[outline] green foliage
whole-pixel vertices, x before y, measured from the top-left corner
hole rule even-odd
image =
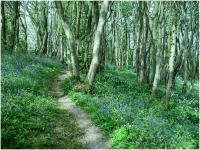
[[[50,95],[49,86],[48,80],[54,76],[56,72],[62,69],[66,69],[66,67],[60,63],[51,60],[46,58],[41,58],[36,56],[26,55],[19,53],[11,53],[7,51],[1,50],[2,57],[1,66],[1,144],[2,148],[6,149],[29,148],[55,148],[64,149],[66,144],[73,148],[80,148],[80,146],[74,145],[75,142],[70,140],[66,141],[66,137],[69,139],[73,139],[74,136],[78,136],[78,133],[74,133],[76,129],[72,124],[71,116],[64,111],[59,109],[55,99]],[[69,128],[74,134],[73,136],[68,134],[64,137],[59,137],[62,133],[56,133],[55,125],[58,128],[62,129],[65,134]]]
[[[71,84],[69,79],[65,79],[61,84],[62,88],[63,87],[65,95],[66,94],[68,94],[70,90],[72,90],[73,87],[72,84]]]
[[[107,135],[110,136],[113,148],[118,149],[154,149],[161,148],[159,149],[169,148],[173,149],[178,148],[198,148],[199,146],[198,115],[198,92],[195,93],[193,97],[190,97],[186,94],[183,95],[180,89],[183,81],[178,79],[176,84],[175,89],[172,93],[172,97],[170,102],[171,110],[167,110],[163,105],[165,90],[163,86],[158,85],[158,87],[155,99],[153,103],[149,103],[151,88],[146,84],[136,82],[136,74],[134,74],[132,69],[128,70],[125,69],[121,71],[113,70],[109,64],[106,64],[106,68],[103,73],[99,72],[96,76],[94,86],[95,84],[94,95],[87,94],[73,90],[70,91],[68,95],[79,105],[81,105],[83,109],[89,113],[98,126],[102,128]],[[198,91],[198,83],[197,81],[193,90]],[[83,73],[81,76],[85,76]]]

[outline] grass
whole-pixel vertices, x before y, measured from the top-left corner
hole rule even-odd
[[[132,148],[144,148],[166,148],[171,149],[175,148],[198,149],[199,145],[199,81],[195,81],[193,96],[189,96],[188,93],[182,95],[182,86],[183,82],[181,77],[177,78],[175,87],[172,93],[172,97],[170,101],[171,111],[163,109],[160,97],[164,95],[165,90],[160,84],[158,87],[155,102],[151,104],[147,103],[150,97],[151,88],[147,85],[136,82],[136,74],[134,74],[132,68],[129,70],[118,71],[109,66],[105,71],[97,74],[95,81],[95,94],[91,95],[76,91],[70,83],[69,79],[64,80],[62,84],[67,94],[75,101],[77,105],[81,105],[83,109],[89,113],[98,126],[102,128],[103,132],[111,138],[113,148]],[[77,141],[78,136],[80,136],[79,129],[74,126],[74,121],[67,111],[59,109],[56,99],[50,95],[50,91],[49,82],[56,73],[62,69],[66,69],[66,66],[46,58],[42,58],[26,54],[17,53],[13,54],[3,50],[1,53],[1,142],[1,148],[7,149],[28,148],[54,148],[63,149],[68,148],[72,149],[77,148],[79,149],[84,148]],[[86,74],[82,73],[81,77],[83,80]],[[188,82],[187,91],[189,91],[190,82]]]
[[[64,110],[60,110],[55,98],[51,96],[50,92],[49,81],[58,71],[62,69],[66,69],[66,67],[60,63],[46,58],[41,58],[37,56],[33,56],[28,54],[14,53],[14,54],[7,51],[2,50],[1,53],[1,148],[7,149],[28,148],[56,148],[60,149],[71,148],[82,148],[82,146],[77,142],[77,138],[80,134],[75,126],[72,117]]]
[[[111,67],[107,67],[104,72],[98,73],[95,80],[95,94],[86,94],[82,92],[78,92],[70,86],[69,79],[63,80],[63,87],[71,98],[86,111],[87,111],[95,122],[110,138],[114,149],[146,149],[150,148],[155,149],[161,148],[174,149],[199,149],[199,103],[198,99],[199,95],[198,82],[196,79],[192,98],[187,93],[182,95],[182,80],[179,76],[176,81],[176,85],[172,93],[172,96],[170,102],[171,110],[164,109],[162,105],[163,97],[165,93],[165,89],[160,85],[158,86],[155,103],[149,103],[151,88],[146,84],[136,82],[136,74],[133,73],[133,69],[128,70],[124,69],[121,71],[116,70]],[[82,79],[87,75],[83,72],[81,75]],[[190,83],[188,82],[187,92],[189,88]]]

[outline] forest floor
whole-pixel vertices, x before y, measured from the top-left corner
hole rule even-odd
[[[58,99],[59,104],[59,108],[63,110],[67,110],[70,115],[74,118],[75,122],[75,126],[79,128],[78,129],[81,134],[77,141],[81,144],[82,144],[84,148],[91,149],[107,149],[111,148],[111,144],[109,142],[109,138],[104,135],[103,134],[99,127],[96,126],[91,119],[89,115],[82,110],[81,107],[76,105],[74,101],[73,101],[66,95],[64,95],[64,91],[60,84],[61,84],[62,80],[64,80],[69,74],[67,70],[61,70],[51,82],[51,91],[52,95]]]
[[[159,84],[156,93],[155,99],[153,103],[149,103],[150,95],[152,88],[147,84],[137,82],[137,74],[133,72],[134,68],[130,66],[129,69],[116,70],[115,65],[106,64],[103,71],[98,71],[95,78],[94,87],[92,94],[80,91],[84,88],[84,80],[87,74],[87,71],[80,72],[81,81],[77,83],[72,82],[72,78],[68,77],[67,66],[60,63],[52,59],[35,56],[29,54],[13,53],[3,50],[1,52],[2,57],[1,64],[1,148],[6,149],[60,149],[107,148],[111,147],[108,141],[112,144],[113,149],[184,149],[199,149],[199,80],[195,79],[193,94],[186,93],[182,93],[183,78],[181,74],[177,77],[170,101],[170,110],[163,108],[162,103],[165,93],[165,84]],[[187,87],[188,92],[190,89],[190,80],[188,80]]]

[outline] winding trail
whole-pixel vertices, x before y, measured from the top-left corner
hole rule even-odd
[[[52,86],[52,95],[59,99],[58,100],[58,101],[61,105],[60,109],[64,109],[66,110],[72,115],[75,120],[75,124],[79,129],[80,127],[80,132],[84,134],[80,137],[79,137],[78,141],[84,145],[84,148],[91,149],[111,149],[112,147],[109,141],[108,137],[102,134],[102,132],[99,127],[96,126],[91,119],[89,115],[82,110],[80,106],[76,106],[75,102],[71,101],[69,97],[63,94],[65,93],[60,85],[62,80],[66,78],[69,74],[67,70],[63,70],[58,73],[56,77],[53,81]]]

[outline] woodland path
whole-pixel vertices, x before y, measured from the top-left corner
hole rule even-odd
[[[90,149],[111,149],[112,147],[109,141],[108,137],[102,134],[102,132],[99,127],[96,126],[93,122],[88,114],[82,110],[80,106],[76,106],[75,102],[72,101],[68,96],[64,95],[64,92],[60,84],[61,84],[61,81],[66,78],[69,74],[70,73],[66,70],[63,70],[59,72],[54,79],[52,85],[52,95],[56,97],[61,105],[60,104],[60,109],[64,109],[68,111],[68,113],[72,115],[74,119],[75,123],[75,125],[79,128],[81,133],[82,133],[82,136],[79,137],[78,141],[83,144],[85,148]]]

